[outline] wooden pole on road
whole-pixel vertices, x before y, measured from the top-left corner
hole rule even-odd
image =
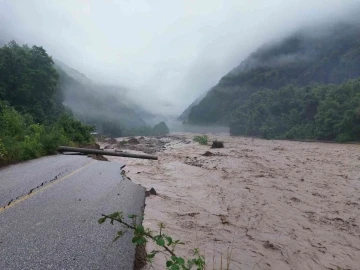
[[[97,154],[101,155],[118,156],[132,158],[149,159],[154,160],[158,160],[157,156],[146,155],[142,154],[135,154],[123,152],[115,152],[100,150],[83,148],[79,148],[64,146],[59,146],[58,148],[58,152],[62,153],[67,152],[77,153],[86,154]]]

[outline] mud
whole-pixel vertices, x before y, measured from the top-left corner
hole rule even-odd
[[[186,246],[179,246],[177,253],[190,257],[193,249],[198,246],[207,259],[207,269],[220,269],[221,257],[224,265],[230,255],[230,269],[360,269],[360,146],[333,144],[277,141],[209,135],[210,141],[217,139],[224,142],[225,148],[217,149],[210,155],[202,156],[205,152],[210,150],[210,146],[203,146],[191,141],[193,134],[176,134],[175,136],[161,139],[148,138],[140,139],[140,145],[157,140],[161,140],[149,147],[156,150],[160,160],[156,161],[108,157],[112,161],[122,160],[126,162],[125,172],[133,181],[149,189],[153,187],[159,195],[147,197],[146,202],[144,226],[156,231],[158,222],[166,223],[166,233],[185,242]],[[165,260],[160,254],[153,264],[155,269],[164,269]]]

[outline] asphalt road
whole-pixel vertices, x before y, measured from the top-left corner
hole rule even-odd
[[[11,166],[0,170],[0,269],[125,269],[132,269],[135,256],[135,249],[131,241],[131,232],[127,233],[116,242],[111,242],[119,228],[117,224],[112,226],[108,223],[100,225],[96,222],[103,214],[107,214],[117,211],[122,211],[127,214],[143,214],[145,202],[145,189],[121,177],[121,164],[94,160],[83,156],[64,156],[58,155]]]

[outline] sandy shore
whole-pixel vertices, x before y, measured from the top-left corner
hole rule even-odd
[[[277,141],[209,135],[210,139],[224,140],[225,149],[215,149],[192,142],[193,134],[178,134],[170,138],[161,139],[161,151],[156,153],[160,159],[156,161],[110,157],[113,162],[121,159],[126,162],[125,173],[133,181],[149,189],[153,186],[159,195],[147,197],[146,204],[144,226],[156,231],[158,222],[166,223],[166,233],[185,242],[186,246],[179,246],[178,254],[191,256],[192,248],[199,247],[207,260],[207,269],[220,269],[221,256],[225,265],[228,250],[232,251],[230,269],[360,269],[360,146],[332,144]],[[164,269],[164,259],[160,257],[154,263],[154,269]],[[201,156],[206,151],[211,151],[214,156]]]

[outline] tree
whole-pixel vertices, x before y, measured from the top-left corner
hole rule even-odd
[[[153,135],[157,136],[161,136],[164,135],[169,134],[170,130],[169,129],[164,121],[161,122],[157,124],[153,127]]]

